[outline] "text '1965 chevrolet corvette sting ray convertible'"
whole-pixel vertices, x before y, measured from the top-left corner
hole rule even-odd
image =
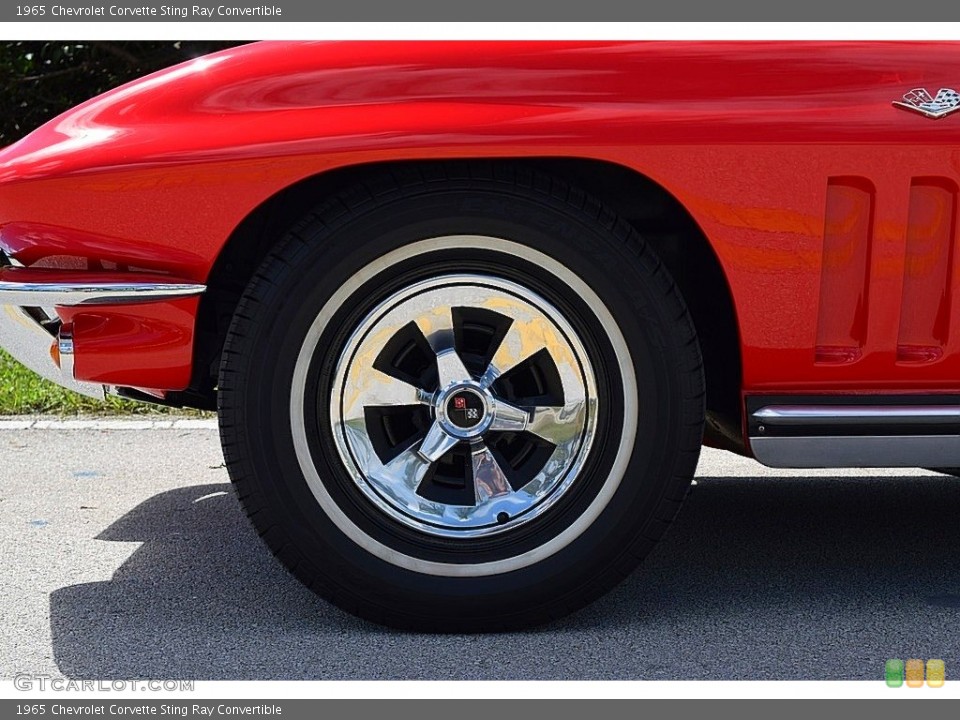
[[[771,467],[960,467],[960,259],[957,224],[960,129],[960,45],[926,43],[266,42],[201,57],[93,98],[0,152],[0,344],[38,373],[78,392],[218,410],[225,461],[240,500],[268,546],[301,582],[352,613],[401,628],[478,631],[529,626],[578,609],[614,586],[648,553],[676,515],[695,471],[701,443],[749,456]]]

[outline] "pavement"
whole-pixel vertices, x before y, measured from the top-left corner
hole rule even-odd
[[[376,626],[343,613],[300,586],[272,557],[249,527],[230,487],[212,422],[165,420],[107,421],[97,424],[0,420],[0,679],[27,672],[81,679],[657,679],[881,679],[886,658],[943,658],[949,674],[960,658],[960,480],[919,470],[773,471],[723,452],[704,451],[694,489],[674,526],[641,568],[610,594],[580,613],[544,628],[512,634],[463,636],[403,633]]]

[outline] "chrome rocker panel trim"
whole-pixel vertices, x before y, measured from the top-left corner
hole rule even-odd
[[[777,405],[763,406],[752,413],[750,444],[755,458],[764,465],[776,468],[887,467],[960,467],[960,405]],[[776,434],[791,429],[794,434]]]
[[[839,425],[896,425],[915,422],[925,424],[960,424],[960,406],[944,405],[914,406],[909,405],[865,406],[844,406],[840,405],[802,406],[772,405],[762,408],[753,414],[754,418],[772,426]]]
[[[917,435],[913,436],[833,436],[771,437],[752,437],[750,442],[755,458],[764,465],[774,468],[794,468],[941,467],[960,467],[960,436],[940,435]]]

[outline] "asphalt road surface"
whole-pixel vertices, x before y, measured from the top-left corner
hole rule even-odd
[[[550,627],[514,634],[463,636],[400,633],[357,620],[313,596],[278,565],[248,526],[229,485],[215,429],[182,424],[147,430],[54,427],[17,429],[9,424],[0,430],[0,677],[7,679],[22,671],[83,679],[881,679],[886,658],[943,658],[949,675],[960,658],[960,480],[918,471],[772,471],[731,455],[709,451],[702,457],[696,486],[673,528],[645,564],[617,589],[591,607]]]

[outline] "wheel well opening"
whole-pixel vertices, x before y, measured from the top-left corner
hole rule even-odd
[[[489,160],[485,162],[521,164],[561,178],[569,184],[586,189],[625,219],[648,241],[674,277],[693,317],[704,359],[707,391],[707,440],[713,445],[743,452],[740,341],[732,295],[721,266],[705,235],[683,206],[664,188],[632,169],[603,161],[563,158]],[[424,166],[444,162],[456,165],[461,160],[395,162],[355,166],[335,170],[302,181],[278,193],[253,211],[235,230],[212,268],[198,314],[193,383],[183,397],[184,404],[212,406],[223,342],[238,300],[253,274],[273,246],[311,209],[339,192],[389,170],[396,172],[410,165]]]
[[[745,454],[742,426],[741,389],[741,347],[733,297],[721,265],[704,233],[683,205],[660,185],[632,169],[606,162],[576,159],[546,159],[534,161],[537,167],[587,190],[632,224],[652,247],[677,283],[694,321],[704,360],[707,395],[706,440],[712,445]]]

